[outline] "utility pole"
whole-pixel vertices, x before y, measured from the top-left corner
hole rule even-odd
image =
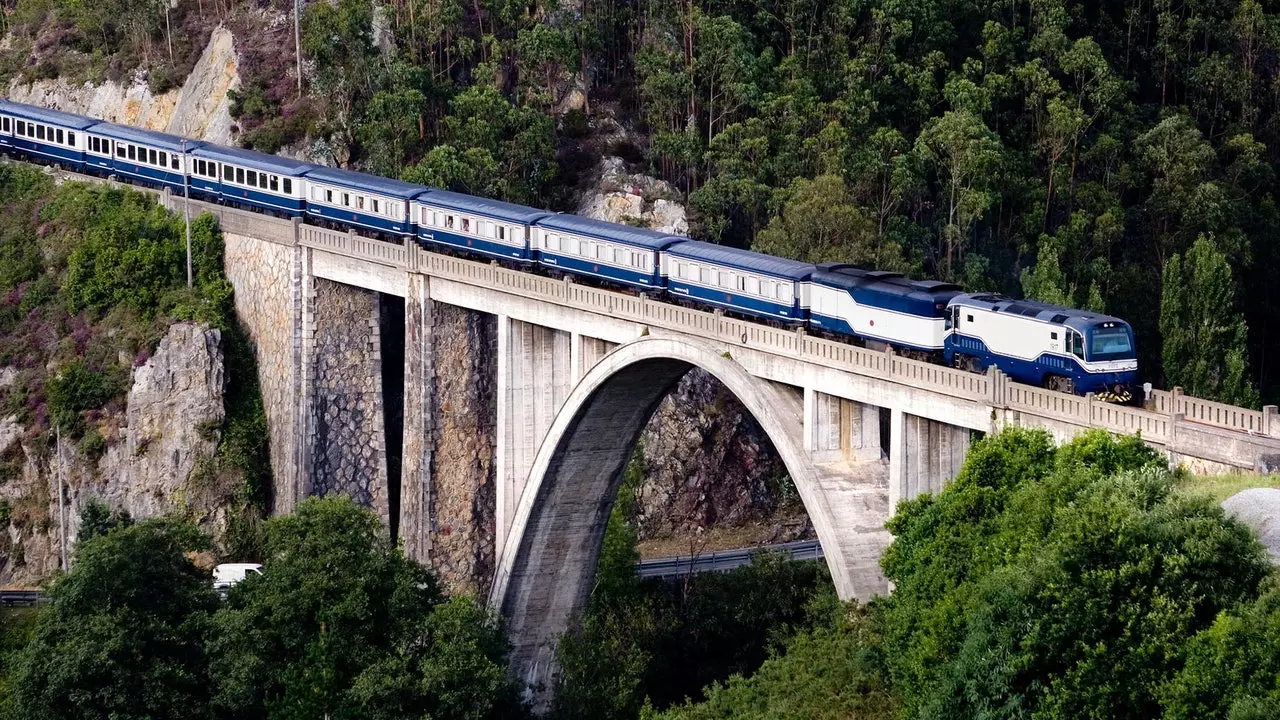
[[[294,0],[294,19],[295,41],[296,68],[297,74],[297,87],[298,99],[302,94],[302,72],[300,42],[300,0]]]
[[[56,438],[57,468],[56,474],[58,489],[59,524],[61,568],[64,573],[68,570],[66,532],[65,523],[66,525],[65,504],[63,486],[63,470],[61,446],[61,434],[60,425],[56,425]]]
[[[184,190],[184,211],[186,238],[186,263],[187,285],[188,289],[193,288],[193,275],[189,195],[189,164],[186,149],[186,140],[182,137],[180,144],[182,155],[182,167]]]

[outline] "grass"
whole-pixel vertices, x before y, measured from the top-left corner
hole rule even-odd
[[[1190,493],[1207,494],[1218,504],[1241,491],[1253,488],[1273,488],[1280,489],[1280,475],[1264,476],[1253,473],[1232,473],[1230,474],[1201,476],[1187,474],[1181,486],[1182,490]]]

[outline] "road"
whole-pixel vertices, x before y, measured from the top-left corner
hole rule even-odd
[[[726,572],[751,563],[752,555],[759,552],[786,552],[792,560],[804,560],[819,559],[823,557],[822,548],[817,540],[808,540],[765,546],[727,550],[695,556],[681,556],[644,560],[636,564],[637,574],[643,578],[675,578],[703,572]]]

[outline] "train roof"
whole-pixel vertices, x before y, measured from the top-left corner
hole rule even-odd
[[[372,175],[344,169],[318,166],[312,166],[305,176],[311,179],[357,189],[371,191],[408,201],[430,190],[430,188],[395,179]]]
[[[929,302],[946,301],[964,292],[959,285],[942,281],[913,279],[897,272],[867,269],[852,264],[824,263],[817,266],[812,279],[814,283],[842,288],[851,291],[858,290]]]
[[[552,214],[537,220],[535,224],[540,227],[602,239],[615,241],[657,250],[661,250],[675,243],[687,241],[684,237],[655,231],[567,214]]]
[[[213,144],[206,144],[191,153],[194,156],[225,163],[230,163],[250,168],[255,170],[296,177],[304,175],[313,165],[285,157],[263,153],[248,149],[227,147]]]
[[[1066,307],[1027,299],[1017,300],[995,293],[972,293],[958,295],[951,301],[955,304],[967,307],[973,307],[1022,316],[1053,324],[1064,325],[1078,329],[1083,329],[1100,323],[1111,322],[1127,324],[1120,318],[1086,310]]]
[[[0,100],[0,111],[18,117],[38,122],[44,122],[78,130],[83,130],[101,122],[75,114],[29,105],[8,100]]]
[[[472,196],[445,190],[431,190],[426,193],[418,196],[417,200],[423,204],[450,209],[462,212],[469,212],[506,221],[530,225],[540,218],[553,214],[547,211],[512,203]]]
[[[184,137],[156,131],[137,128],[131,126],[108,122],[99,122],[90,129],[93,134],[100,135],[114,139],[141,144],[176,152],[182,152]],[[192,150],[207,145],[204,141],[185,140],[185,149]]]
[[[796,281],[804,280],[814,272],[815,267],[807,263],[719,245],[700,241],[689,240],[670,247],[666,251],[669,256],[701,260],[725,266],[752,271],[776,277],[781,277]]]

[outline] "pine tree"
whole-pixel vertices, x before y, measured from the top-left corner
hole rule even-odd
[[[1164,269],[1160,327],[1163,338],[1163,365],[1168,384],[1181,386],[1191,395],[1246,406],[1256,406],[1259,397],[1249,377],[1247,351],[1247,326],[1237,304],[1231,269],[1225,257],[1216,247],[1211,239],[1201,235],[1184,256],[1174,254]]]

